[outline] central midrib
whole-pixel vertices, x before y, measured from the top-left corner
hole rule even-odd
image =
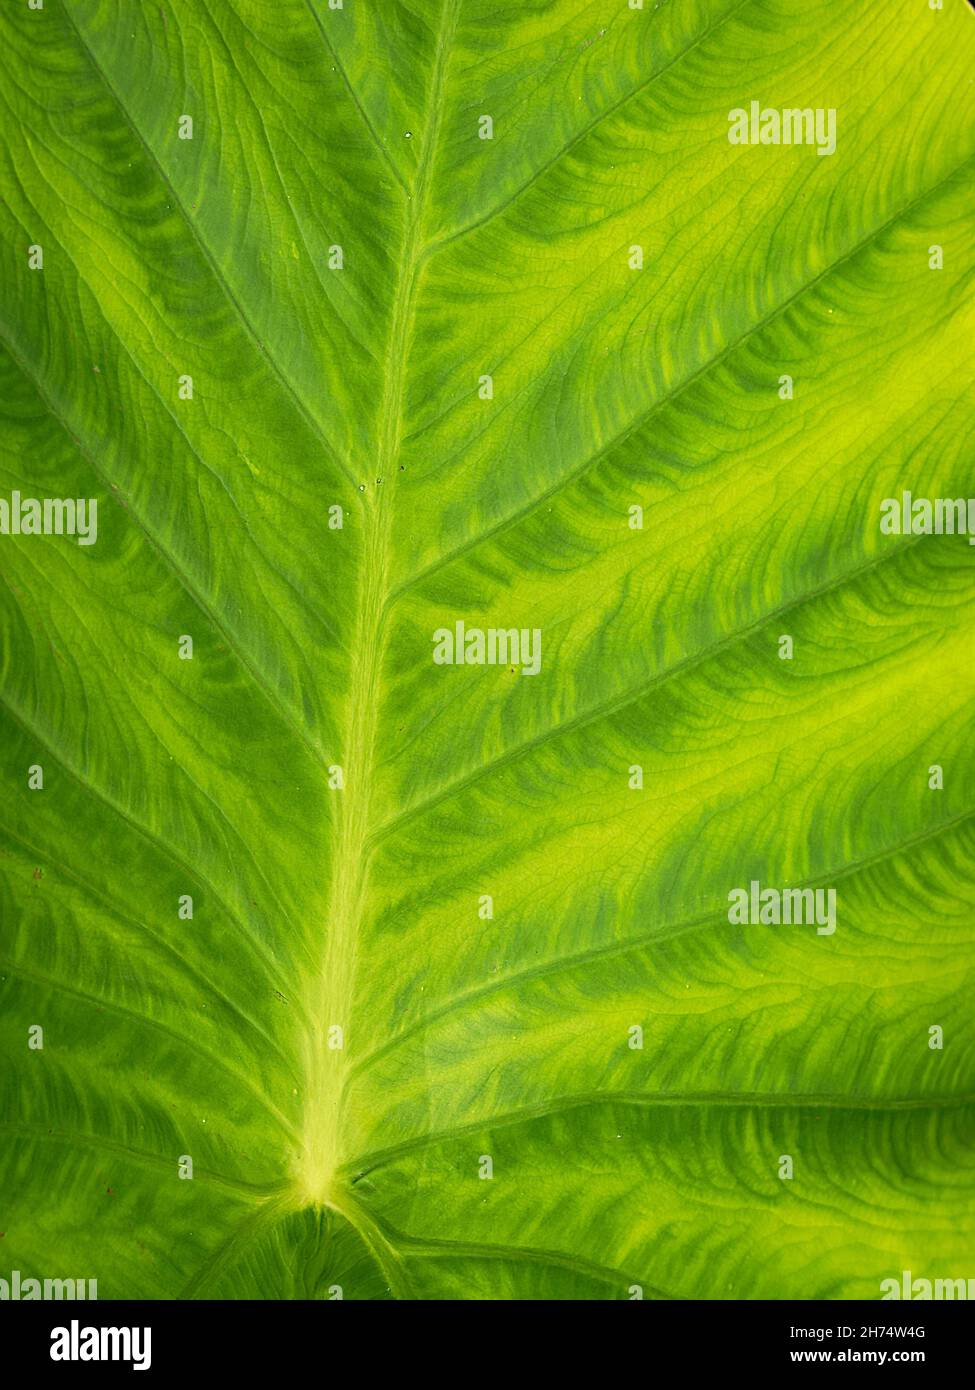
[[[349,1195],[335,1187],[337,1170],[353,1156],[343,1151],[342,1098],[347,1071],[356,1054],[376,1045],[377,1039],[357,1037],[350,1024],[356,974],[358,937],[368,886],[368,847],[372,827],[371,797],[378,726],[379,690],[386,645],[385,611],[390,594],[389,545],[402,435],[402,411],[414,317],[416,289],[423,260],[426,206],[442,115],[446,71],[460,0],[444,0],[415,182],[406,207],[402,244],[387,346],[375,472],[369,467],[361,517],[364,541],[347,702],[346,742],[341,755],[344,789],[328,793],[338,798],[333,835],[332,873],[321,972],[314,980],[307,1001],[312,1027],[306,1039],[302,1143],[295,1177],[301,1202],[334,1207],[356,1224],[349,1211]],[[330,1027],[343,1029],[342,1047],[330,1048],[327,1041]]]

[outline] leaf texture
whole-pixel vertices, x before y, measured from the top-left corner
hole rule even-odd
[[[966,5],[846,0],[475,0],[164,0],[53,0],[4,6],[0,239],[0,496],[96,498],[99,539],[0,535],[2,686],[0,1182],[6,1261],[30,1275],[97,1277],[100,1297],[585,1299],[877,1297],[886,1276],[971,1274],[975,1182],[973,667],[975,552],[960,535],[884,535],[877,522],[886,497],[968,497],[975,412],[975,17]],[[836,889],[837,929],[729,922],[729,891],[751,883]],[[750,104],[836,110],[836,150],[730,143],[727,113]],[[541,666],[435,664],[433,634],[466,628],[540,631]]]

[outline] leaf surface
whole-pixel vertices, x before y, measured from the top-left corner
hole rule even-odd
[[[536,0],[162,1],[50,0],[4,6],[0,236],[0,496],[97,498],[99,539],[0,535],[2,684],[0,1184],[6,1261],[28,1274],[98,1278],[99,1297],[632,1298],[878,1297],[882,1278],[970,1273],[975,1196],[972,977],[975,553],[962,536],[882,534],[882,500],[971,493],[975,343],[975,18],[966,5],[792,0]],[[750,104],[837,110],[837,150],[730,143],[728,112]],[[837,930],[728,922],[729,891],[751,884],[836,889]],[[542,666],[434,663],[434,634],[466,628],[540,630]]]

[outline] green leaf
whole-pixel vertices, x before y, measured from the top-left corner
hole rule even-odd
[[[6,66],[0,219],[0,497],[96,499],[98,536],[0,534],[2,646],[0,1269],[98,1280],[99,1297],[614,1298],[880,1297],[883,1278],[969,1276],[975,1214],[972,976],[975,552],[963,535],[883,532],[885,498],[966,499],[971,489],[975,346],[975,17],[967,5],[816,0],[346,0],[339,10],[321,0],[48,0],[40,10],[9,0],[0,19]],[[729,893],[751,886],[836,891],[835,928],[730,920]],[[835,142],[733,144],[729,112],[835,109]],[[439,664],[457,625],[540,634],[540,667],[520,644],[495,663]]]

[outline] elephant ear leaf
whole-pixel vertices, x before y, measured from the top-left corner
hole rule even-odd
[[[26,1277],[96,1278],[99,1297],[554,1299],[879,1297],[887,1277],[964,1275],[975,1222],[972,974],[975,568],[971,475],[975,349],[975,16],[965,4],[605,0],[222,0],[53,0],[4,6],[3,199],[0,203],[0,636],[1,1183],[7,1260]]]

